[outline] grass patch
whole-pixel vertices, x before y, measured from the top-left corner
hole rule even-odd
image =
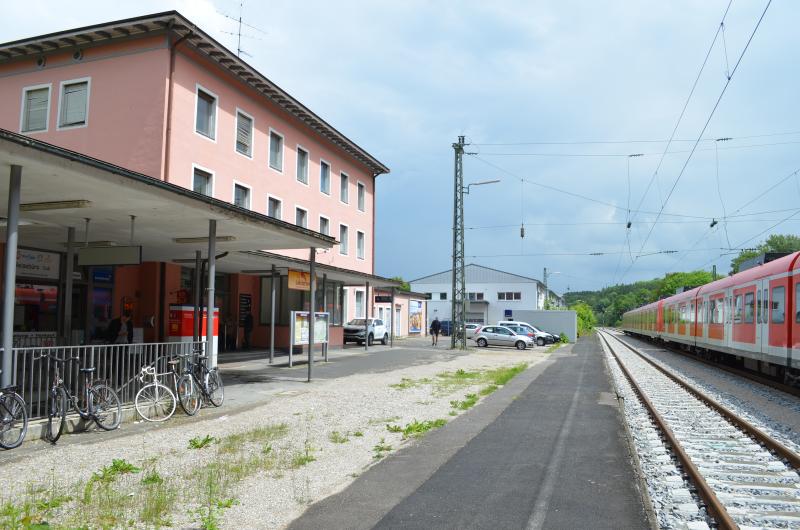
[[[545,351],[545,353],[551,353],[555,351],[560,348],[563,344],[564,343],[558,342],[557,342],[548,347]]]
[[[363,437],[364,435],[363,431],[358,430],[358,431],[353,432],[353,436],[358,437]]]
[[[170,513],[174,510],[176,504],[177,496],[176,488],[171,484],[162,479],[154,470],[153,474],[147,475],[141,482],[145,485],[143,493],[139,498],[141,503],[141,508],[139,512],[139,521],[146,524],[149,527],[156,527],[171,526],[172,522],[169,518]]]
[[[400,416],[390,416],[392,417],[378,418],[369,419],[368,424],[372,426],[394,422],[400,419]]]
[[[435,420],[427,420],[420,422],[415,420],[403,427],[396,425],[387,425],[386,427],[389,432],[402,434],[404,439],[412,437],[420,437],[429,431],[433,429],[442,427],[447,423],[445,419],[439,419]]]
[[[479,398],[477,394],[467,394],[464,401],[452,400],[450,402],[451,406],[455,409],[463,410],[467,410],[474,406],[477,402]]]
[[[219,442],[218,452],[223,453],[231,453],[239,451],[247,444],[262,444],[277,440],[287,435],[289,431],[289,426],[285,423],[280,423],[259,427],[251,430],[229,435],[223,438]]]
[[[380,459],[388,452],[392,450],[392,446],[385,443],[385,439],[381,438],[379,442],[373,447],[374,459]]]
[[[217,439],[207,434],[204,438],[197,437],[191,438],[188,443],[188,448],[193,449],[202,449],[214,443]]]
[[[333,443],[341,444],[346,443],[350,440],[347,433],[343,434],[337,431],[332,431],[328,436],[329,441]]]
[[[307,440],[302,451],[299,451],[294,454],[291,460],[291,466],[293,469],[297,469],[306,465],[316,460],[313,448]]]
[[[504,385],[514,377],[525,370],[528,366],[527,363],[521,363],[508,367],[506,367],[490,370],[486,373],[486,381],[494,385],[499,386]]]
[[[395,389],[402,390],[421,386],[425,384],[429,384],[433,381],[429,378],[424,378],[416,380],[408,378],[402,378],[400,383],[392,384],[388,386]]]
[[[489,395],[495,391],[500,387],[496,386],[498,385],[492,384],[483,388],[479,391],[479,395],[481,396],[485,396]]]

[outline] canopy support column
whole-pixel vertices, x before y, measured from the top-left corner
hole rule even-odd
[[[311,383],[312,375],[312,371],[314,352],[314,341],[316,302],[315,298],[316,296],[316,248],[311,247],[309,263],[310,271],[309,289],[310,293],[309,314],[309,328],[308,361],[308,372],[307,381]]]
[[[214,349],[214,310],[215,296],[216,244],[216,220],[210,219],[209,224],[208,249],[208,271],[207,276],[208,280],[207,295],[206,333],[207,343],[207,367],[212,368],[217,367],[217,353]]]
[[[0,379],[0,386],[5,387],[13,385],[13,324],[16,278],[16,260],[17,256],[22,166],[11,164],[9,184],[8,199],[4,272],[3,306],[2,327],[2,342],[3,352]]]
[[[64,318],[63,332],[65,345],[72,345],[72,340],[73,284],[74,280],[73,276],[74,268],[75,246],[75,227],[68,227],[67,234],[67,249],[65,273],[64,310],[63,320]]]
[[[364,339],[365,351],[368,351],[369,347],[369,289],[370,285],[368,280],[365,284],[365,296],[363,301],[364,305],[365,325],[365,332]]]
[[[271,306],[270,315],[270,344],[269,363],[272,364],[274,360],[275,343],[275,321],[277,282],[279,279],[274,263],[272,266],[271,287],[271,298],[270,302]]]

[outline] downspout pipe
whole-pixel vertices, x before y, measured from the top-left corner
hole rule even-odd
[[[164,150],[164,163],[162,180],[169,183],[170,146],[171,142],[172,114],[173,98],[173,78],[175,67],[175,58],[177,46],[181,44],[186,39],[193,35],[193,31],[190,30],[187,34],[171,43],[170,48],[170,58],[168,84],[166,119],[166,132]],[[172,41],[171,37],[168,38]]]

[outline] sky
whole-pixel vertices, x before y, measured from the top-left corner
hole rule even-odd
[[[499,183],[472,188],[465,200],[466,261],[541,279],[544,267],[553,273],[549,286],[557,292],[586,290],[715,265],[727,273],[734,249],[753,247],[772,233],[796,233],[800,227],[800,112],[798,108],[800,33],[796,31],[800,3],[773,1],[753,34],[769,0],[733,1],[726,0],[514,1],[321,1],[249,0],[242,4],[244,59],[392,169],[377,179],[375,274],[413,279],[450,269],[452,256],[454,143],[461,134],[468,143],[463,167],[465,183],[499,179]],[[0,33],[5,41],[175,8],[234,51],[240,2],[231,0],[115,1],[59,1],[4,2]]]

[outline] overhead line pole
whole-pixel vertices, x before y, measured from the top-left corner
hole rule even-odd
[[[464,327],[465,321],[465,290],[464,219],[463,159],[465,140],[465,136],[458,136],[458,142],[453,144],[455,156],[454,169],[454,207],[453,230],[452,277],[451,320],[451,348],[466,349],[466,339]]]

